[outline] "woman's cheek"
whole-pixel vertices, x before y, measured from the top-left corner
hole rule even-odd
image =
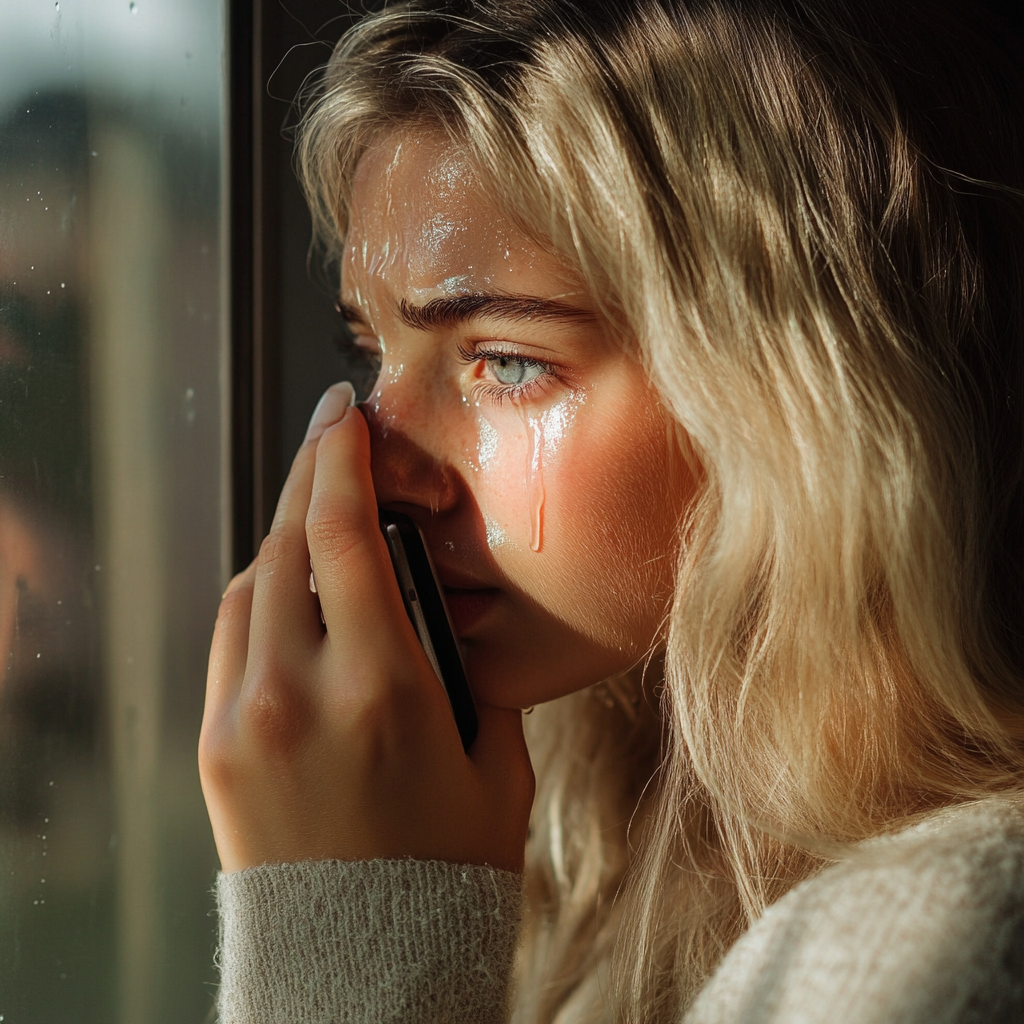
[[[506,405],[481,417],[469,462],[474,496],[484,522],[489,548],[509,582],[559,619],[572,616],[568,610],[578,599],[577,591],[600,570],[602,558],[596,549],[601,533],[598,510],[606,506],[607,484],[598,449],[588,439],[587,423],[580,424],[579,404],[566,401],[541,409],[517,409]]]
[[[567,622],[594,639],[622,650],[636,649],[638,657],[650,643],[663,611],[659,599],[669,597],[673,580],[677,521],[690,489],[673,484],[675,472],[664,416],[651,412],[636,416],[637,406],[631,404],[618,415],[578,419],[555,458],[550,461],[546,475],[546,573],[563,602]]]
[[[523,507],[525,483],[523,471],[526,461],[524,441],[515,419],[485,413],[477,406],[474,432],[466,451],[471,488],[483,519],[488,546],[501,566],[510,553],[523,550],[522,536],[525,521]]]
[[[517,407],[508,402],[479,416],[469,452],[470,471],[490,550],[509,582],[560,621],[605,647],[643,653],[663,611],[651,599],[671,589],[675,526],[681,497],[673,492],[666,420],[645,388],[635,395],[627,387],[610,402],[588,402],[575,395],[541,408]]]
[[[480,414],[475,445],[469,463],[478,480],[477,497],[483,515],[491,549],[502,548],[537,556],[544,555],[549,512],[547,497],[548,478],[559,471],[563,448],[568,441],[583,399],[574,394],[540,408],[508,403],[488,415]]]

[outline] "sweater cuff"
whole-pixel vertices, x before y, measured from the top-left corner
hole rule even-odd
[[[431,861],[377,860],[356,862],[318,861],[263,866],[218,876],[217,896],[221,920],[219,1018],[221,1024],[398,1024],[501,1024],[508,1019],[509,986],[523,901],[521,875],[485,867]]]

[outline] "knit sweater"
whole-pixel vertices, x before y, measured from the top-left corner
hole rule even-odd
[[[737,942],[684,1015],[682,1024],[1014,1024],[1024,1021],[1024,812],[1019,801],[993,799],[942,813],[902,833],[861,844],[848,858],[802,883],[766,911]],[[220,1024],[498,1024],[508,1019],[510,983],[522,901],[520,876],[487,868],[412,861],[322,862],[262,866],[218,877],[221,920]]]

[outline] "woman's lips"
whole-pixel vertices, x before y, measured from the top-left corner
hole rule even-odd
[[[497,588],[477,588],[471,589],[452,587],[444,587],[446,601],[455,632],[460,637],[466,635],[494,606],[500,592]]]

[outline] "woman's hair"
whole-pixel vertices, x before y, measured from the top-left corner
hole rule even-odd
[[[528,852],[528,913],[517,1013],[521,1021],[671,1021],[734,940],[767,904],[858,840],[901,828],[938,807],[1020,788],[1024,777],[1024,521],[1024,220],[1020,65],[997,25],[963,20],[946,3],[834,0],[412,0],[363,20],[341,40],[302,124],[297,159],[320,233],[338,249],[346,231],[354,166],[381,133],[440,131],[469,159],[489,197],[526,233],[578,269],[637,352],[700,464],[701,491],[687,512],[661,672],[633,673],[540,709],[528,722],[540,786]]]

